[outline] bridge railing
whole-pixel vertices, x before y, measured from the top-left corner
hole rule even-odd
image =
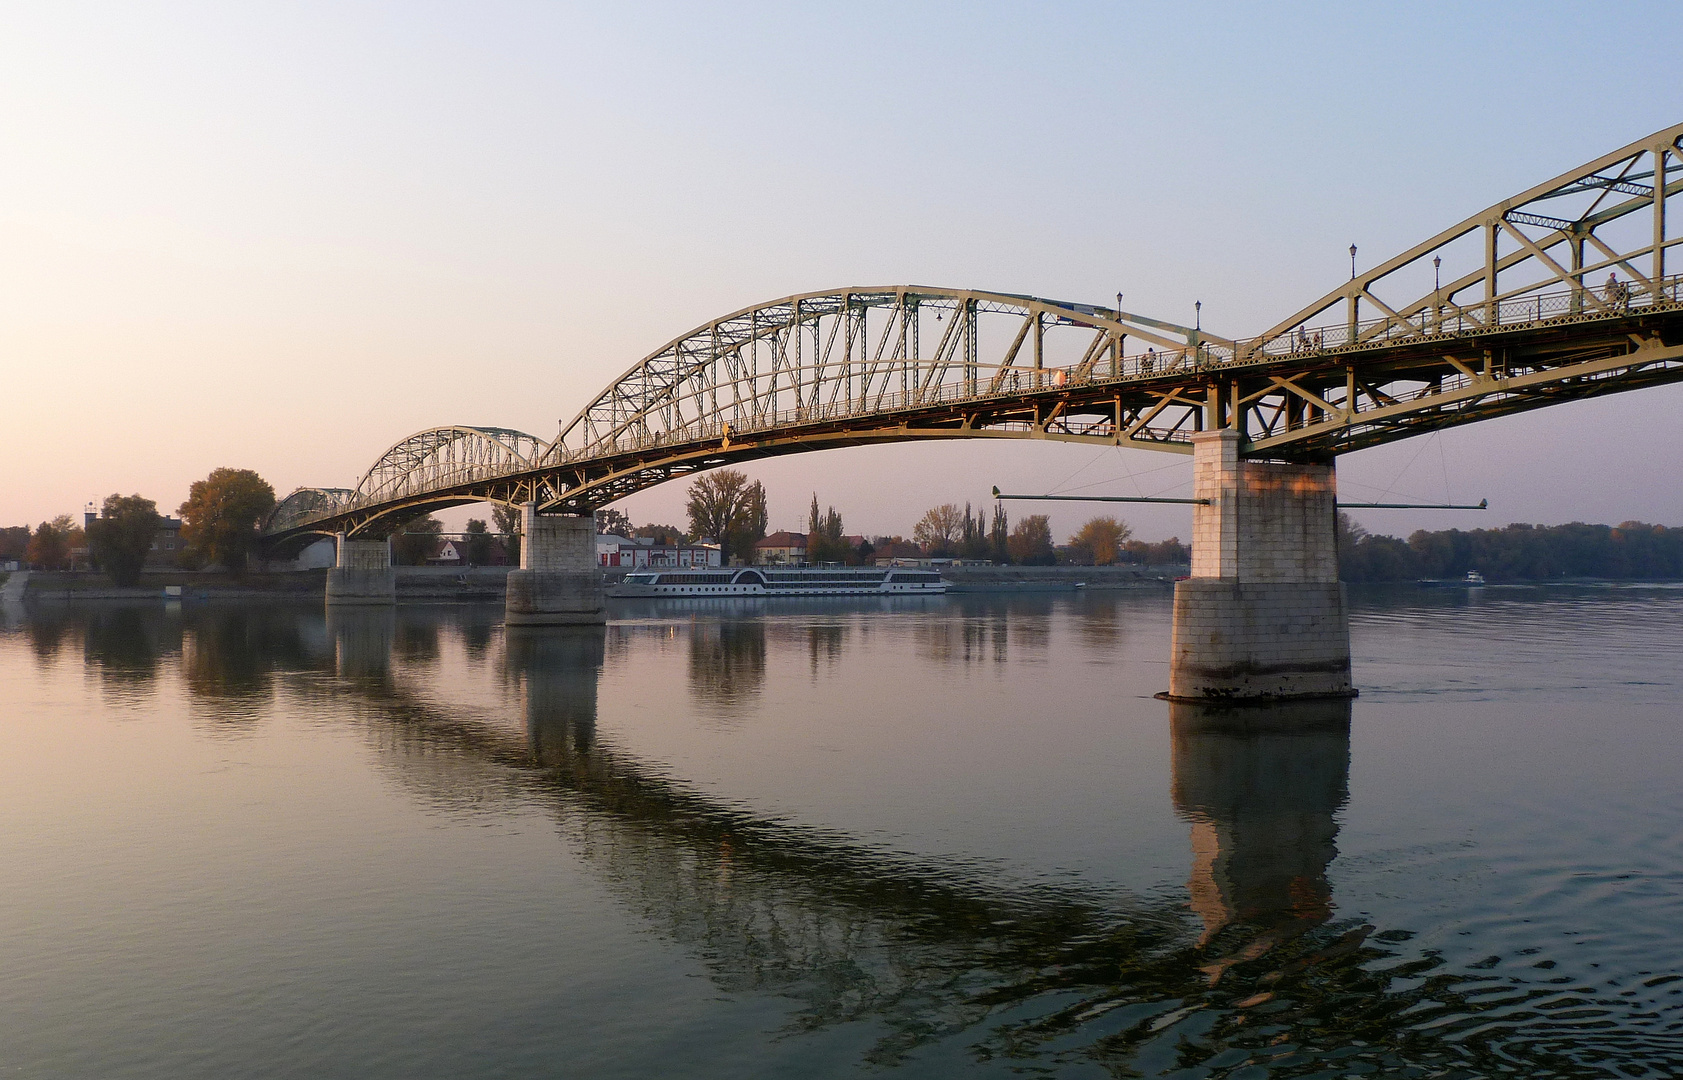
[[[1619,282],[1463,305],[1445,299],[1405,316],[1387,316],[1334,325],[1304,326],[1274,337],[1241,339],[1235,343],[1238,356],[1246,360],[1299,356],[1366,348],[1390,347],[1407,340],[1483,334],[1498,329],[1513,329],[1529,325],[1622,316],[1636,310],[1673,308],[1683,301],[1683,275],[1673,275],[1650,284],[1640,281]]]

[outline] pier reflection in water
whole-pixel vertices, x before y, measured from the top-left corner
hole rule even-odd
[[[1233,710],[1171,702],[1170,721],[1173,731],[1173,793],[1177,811],[1191,822],[1192,872],[1188,885],[1191,907],[1204,923],[1199,945],[1209,948],[1231,924],[1243,925],[1254,937],[1207,965],[1213,981],[1230,965],[1259,957],[1279,943],[1325,922],[1334,910],[1326,873],[1336,855],[1337,813],[1348,799],[1350,701],[1326,700]]]
[[[1351,703],[1340,701],[1241,711],[1152,704],[1168,727],[1169,799],[1187,829],[1184,888],[1127,891],[1073,877],[1026,877],[977,859],[908,854],[846,833],[795,824],[698,786],[644,756],[601,708],[605,675],[671,658],[704,724],[766,695],[783,660],[820,702],[855,650],[902,648],[943,667],[1048,662],[1068,639],[1082,656],[1128,641],[1128,618],[1116,603],[1031,601],[1022,607],[967,599],[908,612],[910,635],[879,642],[883,627],[832,607],[792,618],[642,618],[606,627],[501,629],[483,612],[197,608],[49,612],[23,629],[38,665],[77,647],[102,686],[165,692],[175,669],[192,714],[234,720],[286,713],[365,728],[380,763],[428,806],[467,813],[546,813],[581,866],[646,927],[702,965],[719,993],[781,1003],[768,1030],[765,1010],[715,1019],[772,1059],[803,1039],[823,1049],[810,1070],[844,1072],[857,1062],[929,1071],[1099,1068],[1114,1074],[1309,1075],[1335,1062],[1340,1070],[1415,1068],[1465,1076],[1518,1067],[1588,1075],[1609,1064],[1632,1073],[1682,1061],[1665,983],[1622,978],[1614,989],[1554,978],[1552,965],[1491,975],[1410,945],[1415,926],[1387,926],[1342,906],[1333,882],[1341,820],[1351,796]],[[695,1063],[720,1075],[753,1071],[753,1053]],[[571,990],[560,984],[522,989],[561,1010]],[[552,1049],[558,1063],[582,1034],[573,1030]],[[1062,667],[1063,679],[1094,670]]]

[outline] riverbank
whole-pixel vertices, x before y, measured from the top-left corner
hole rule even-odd
[[[327,569],[316,569],[278,573],[250,573],[243,575],[181,571],[145,572],[135,587],[116,587],[106,574],[87,572],[59,573],[30,572],[15,600],[29,603],[70,603],[100,600],[194,600],[268,598],[303,599],[325,597]],[[435,602],[501,600],[505,592],[508,567],[451,568],[447,567],[396,567],[398,601]]]
[[[250,573],[243,575],[182,571],[147,572],[135,587],[118,587],[104,574],[89,572],[37,572],[17,575],[6,593],[13,602],[56,603],[114,600],[207,600],[268,598],[307,599],[325,596],[326,568],[279,573]],[[1011,592],[1165,588],[1187,571],[1185,566],[974,566],[942,567],[941,572],[953,592]],[[457,602],[500,601],[505,596],[508,567],[396,567],[398,602]],[[605,584],[616,584],[628,571],[612,568],[604,571]]]
[[[0,603],[67,603],[114,600],[212,600],[265,598],[307,600],[325,597],[326,569],[276,573],[225,574],[184,571],[147,572],[135,587],[118,588],[102,573],[13,572],[0,586]],[[951,593],[1022,592],[1091,590],[1168,589],[1189,570],[1186,566],[1060,566],[961,566],[940,568]],[[396,567],[398,602],[433,603],[502,601],[510,567]],[[1563,585],[1593,587],[1676,584],[1674,579],[1579,578],[1488,582],[1488,589],[1505,589]],[[1351,587],[1367,590],[1421,590],[1415,581],[1351,583]],[[628,571],[611,567],[603,572],[606,585],[618,583]],[[1459,582],[1432,592],[1452,593],[1469,591]]]
[[[974,566],[942,567],[941,573],[951,592],[975,592],[1006,591],[1011,592],[1072,590],[1078,587],[1103,590],[1164,588],[1172,586],[1174,580],[1188,572],[1187,566],[1144,566],[1123,564],[1106,566]]]

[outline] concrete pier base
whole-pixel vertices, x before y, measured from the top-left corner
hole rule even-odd
[[[520,569],[508,573],[504,620],[509,625],[585,625],[606,623],[604,583],[595,550],[595,525],[593,516],[538,515],[532,503],[524,506]]]
[[[1239,433],[1225,429],[1194,435],[1194,497],[1210,501],[1194,509],[1192,576],[1176,584],[1169,697],[1178,701],[1260,702],[1304,698],[1352,697],[1347,606],[1337,575],[1335,466],[1243,461],[1238,457]]]
[[[396,574],[392,565],[389,540],[367,541],[351,541],[341,532],[336,538],[336,565],[328,571],[326,587],[326,602],[330,605],[394,604],[396,597]]]

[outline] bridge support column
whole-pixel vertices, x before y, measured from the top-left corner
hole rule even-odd
[[[520,568],[508,573],[505,618],[508,625],[565,625],[598,624],[606,622],[603,581],[595,547],[595,516],[537,515],[534,504],[528,503],[523,509],[523,531]]]
[[[336,535],[336,565],[327,572],[326,601],[329,605],[373,604],[395,604],[396,574],[392,566],[389,540],[367,541],[350,541],[343,532]]]
[[[1194,509],[1191,577],[1176,583],[1169,697],[1181,701],[1249,701],[1352,696],[1348,620],[1344,590],[1337,577],[1335,466],[1244,461],[1238,457],[1240,434],[1230,428],[1194,434],[1194,497],[1210,501]]]

